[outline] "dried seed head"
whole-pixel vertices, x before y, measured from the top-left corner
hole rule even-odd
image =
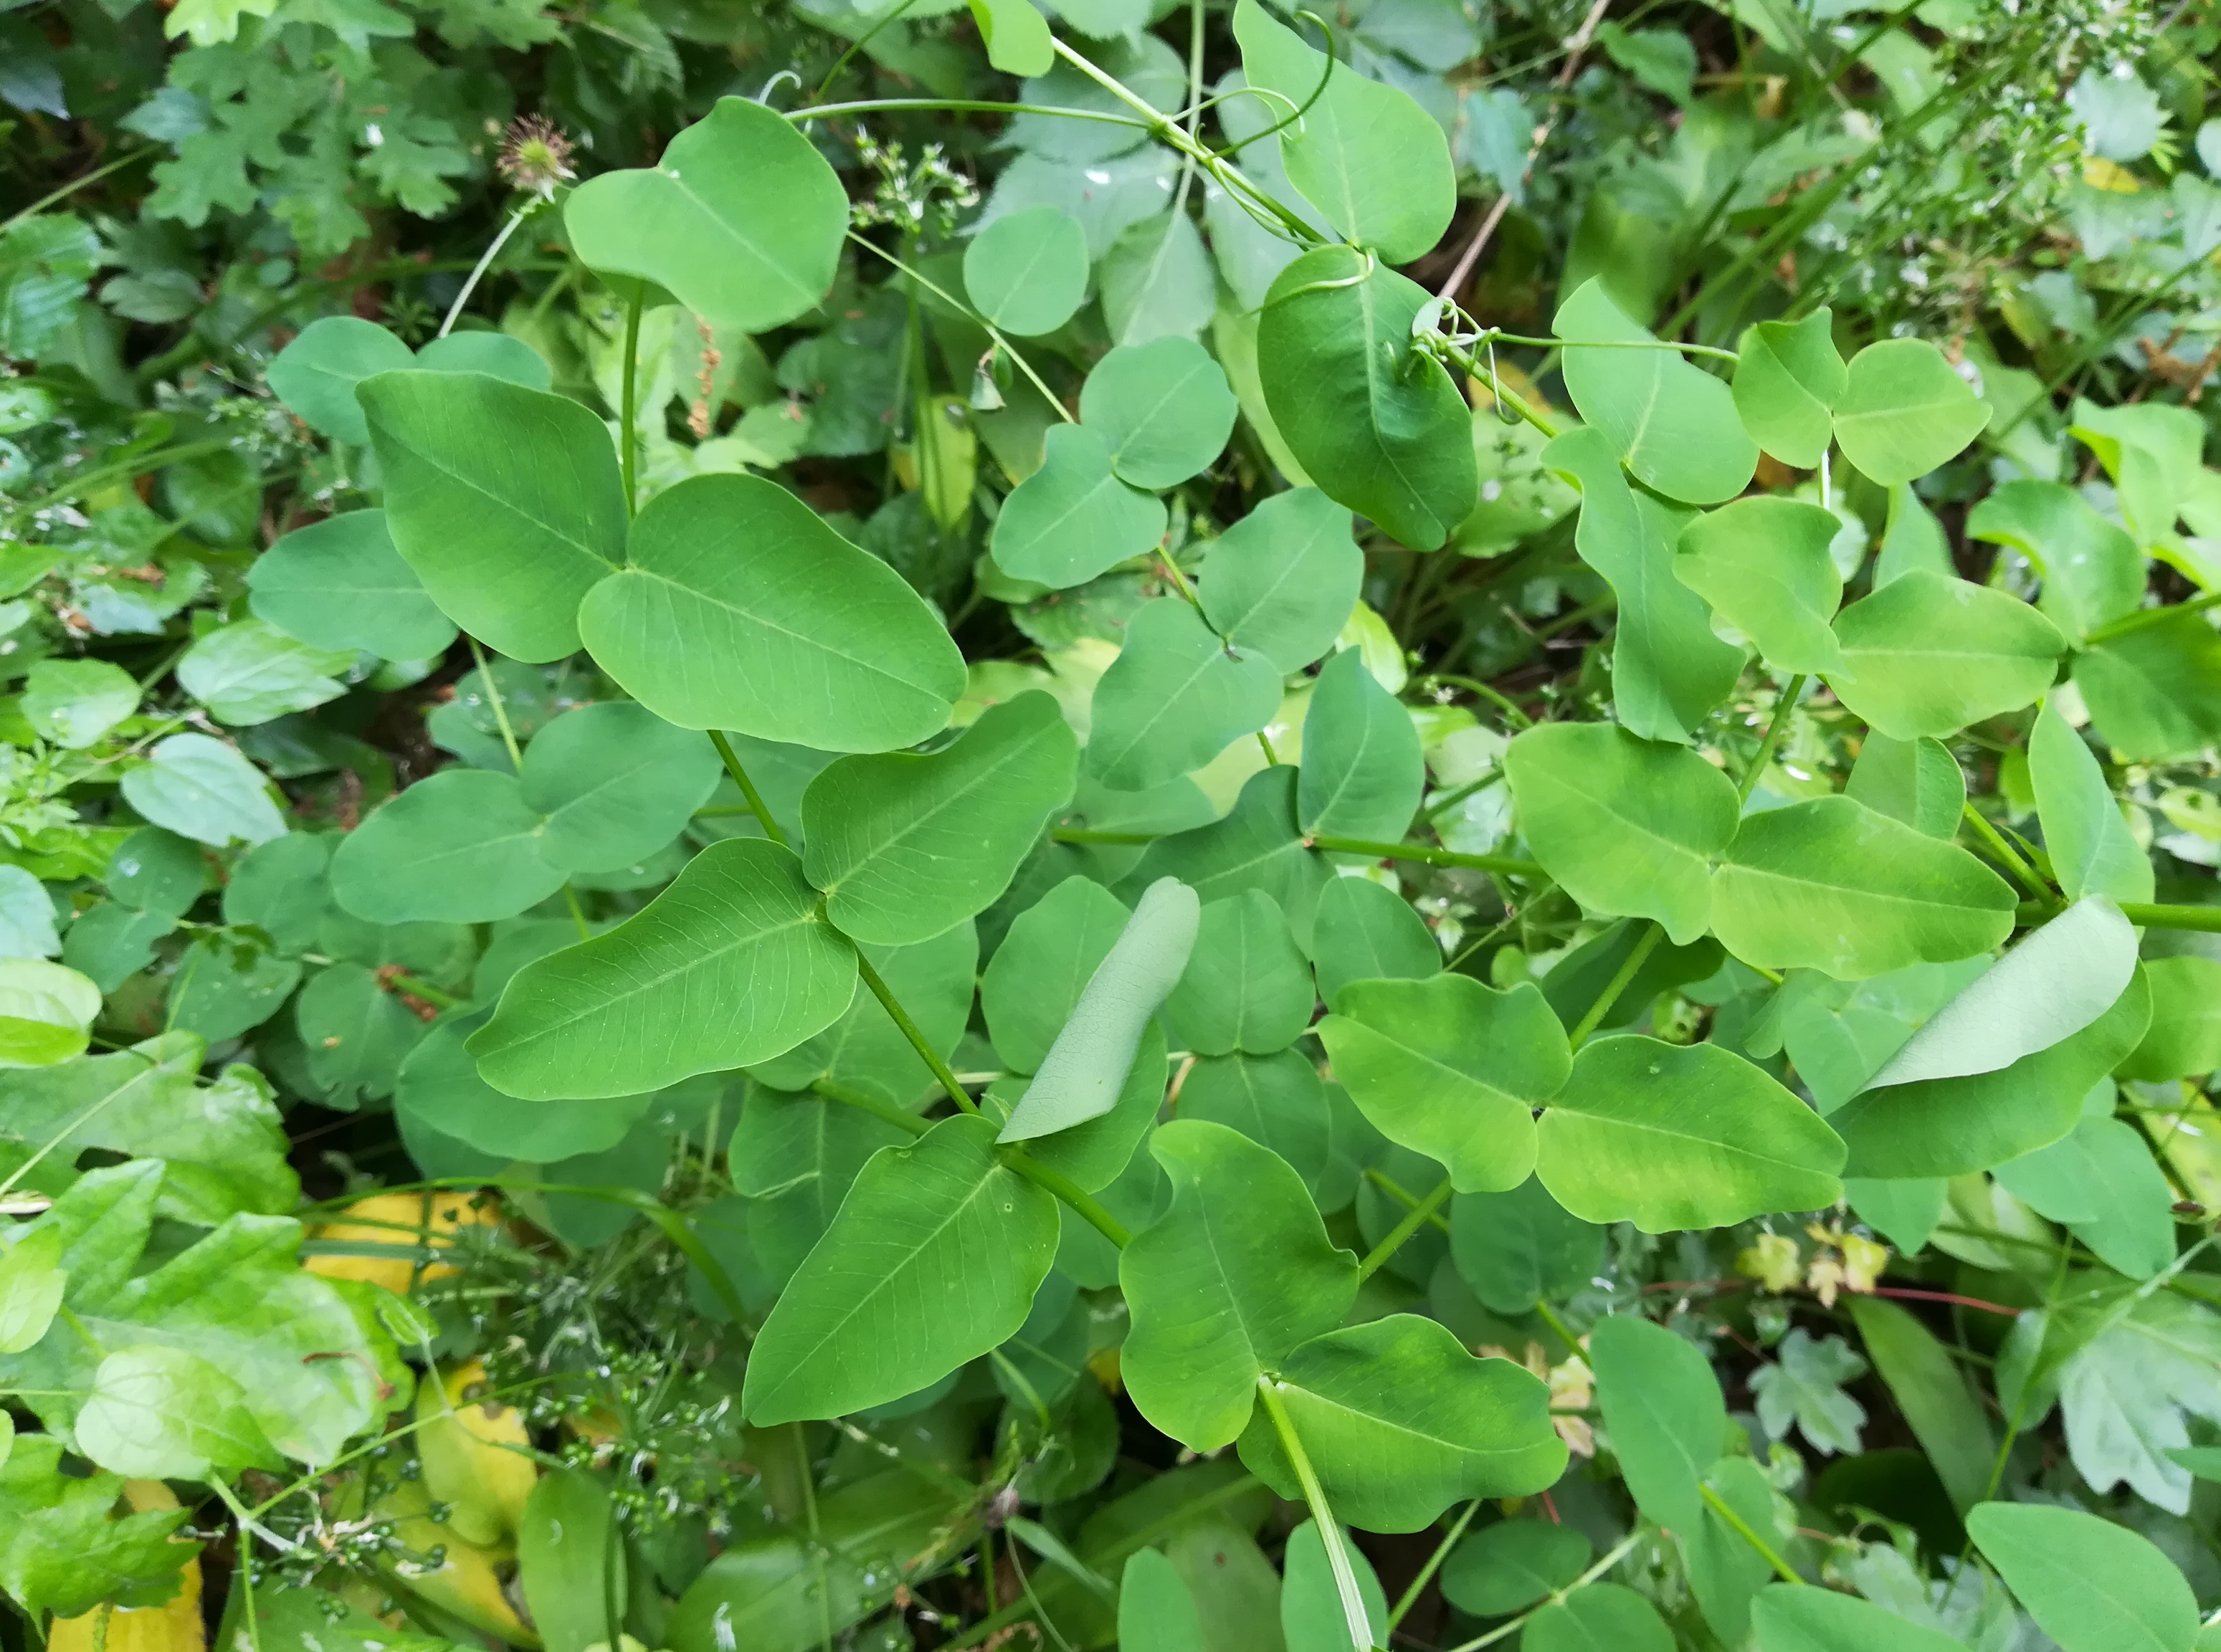
[[[550,193],[558,182],[569,180],[577,176],[569,165],[574,146],[554,123],[536,114],[519,116],[507,127],[496,168],[516,189],[542,194]]]

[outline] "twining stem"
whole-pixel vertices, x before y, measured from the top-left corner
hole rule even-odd
[[[1498,342],[1561,351],[1574,348],[1587,349],[1599,348],[1612,349],[1662,350],[1705,356],[1732,362],[1741,359],[1736,352],[1713,346],[1669,340],[1573,340],[1515,335],[1491,327],[1480,341],[1484,343],[1492,339]]]
[[[1700,1482],[1699,1489],[1705,1503],[1759,1554],[1786,1583],[1802,1585],[1806,1581],[1742,1518],[1710,1484]]]
[[[1386,1626],[1392,1633],[1399,1625],[1480,1508],[1482,1499],[1476,1498],[1468,1503],[1390,1611]]]
[[[953,1101],[967,1113],[977,1113],[979,1109],[953,1071],[898,1001],[860,946],[855,953],[859,976]]]
[[[465,639],[474,662],[478,676],[494,713],[497,726],[514,770],[522,773],[521,749],[507,713],[504,697],[491,672],[487,658],[476,639],[465,633]]]
[[[998,1156],[1004,1165],[1063,1201],[1122,1250],[1130,1243],[1131,1234],[1106,1208],[1061,1173],[1039,1163],[1018,1149],[1005,1148]]]
[[[1645,933],[1636,941],[1626,958],[1568,1036],[1572,1048],[1578,1050],[1600,1023],[1605,1013],[1636,976],[1644,963],[1663,938],[1663,929],[1655,920],[1648,923]]]
[[[1112,112],[1029,103],[984,100],[898,98],[860,100],[826,105],[816,105],[785,112],[783,117],[793,124],[851,115],[890,111],[976,112],[1037,115],[1148,129],[1153,122]]]
[[[1798,673],[1784,685],[1773,715],[1762,736],[1760,745],[1746,768],[1738,786],[1739,801],[1747,801],[1778,746],[1807,680],[1807,673]]]
[[[447,314],[435,337],[447,337],[495,258],[522,224],[545,200],[545,196],[535,196],[512,215],[467,276]]]
[[[819,1095],[866,1113],[914,1136],[923,1136],[932,1128],[932,1122],[907,1112],[866,1091],[856,1089],[828,1078],[814,1082],[810,1088]]]
[[[1423,1226],[1436,1214],[1453,1193],[1453,1182],[1446,1176],[1430,1194],[1411,1206],[1397,1224],[1359,1263],[1358,1276],[1361,1281],[1371,1277]]]
[[[1503,856],[1473,853],[1411,843],[1392,844],[1331,836],[1313,836],[1306,839],[1311,847],[1327,851],[1361,855],[1372,858],[1414,862],[1439,866],[1471,868],[1510,876],[1526,877],[1540,876],[1544,870],[1536,863]]]
[[[923,288],[978,324],[1029,380],[1048,405],[1064,421],[1077,422],[1073,415],[1030,364],[998,328],[962,299],[951,293],[899,259],[851,230],[847,239],[886,262],[916,285]]]
[[[709,730],[709,736],[729,774],[741,792],[749,810],[755,817],[766,837],[780,847],[791,849],[791,843],[745,770],[723,732]]]
[[[1323,1489],[1272,1378],[1261,1374],[1256,1381],[1257,1392],[1296,1474],[1323,1543],[1345,1614],[1346,1624],[1353,1647],[1361,1652],[1373,1652],[1374,1644],[1365,1603],[1344,1543],[1342,1530],[1330,1508]]]
[[[1969,801],[1962,804],[1962,816],[1991,853],[2029,895],[2037,901],[2049,901],[2052,894],[2037,874]]]
[[[636,288],[628,305],[624,333],[622,392],[621,478],[628,518],[636,510],[636,457],[638,446],[636,393],[638,336],[645,296],[645,287]]]

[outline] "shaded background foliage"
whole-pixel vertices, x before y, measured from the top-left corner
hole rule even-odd
[[[1073,1239],[1017,1339],[910,1400],[837,1422],[743,1426],[745,1338],[897,1125],[804,1096],[811,1080],[885,1082],[906,1106],[931,1076],[886,1029],[641,1096],[616,1131],[450,1101],[464,1048],[506,981],[588,928],[631,916],[702,846],[754,832],[751,802],[697,750],[650,751],[640,729],[585,714],[630,703],[586,656],[491,658],[397,585],[373,603],[288,589],[272,547],[373,503],[383,478],[351,396],[321,402],[280,354],[314,321],[375,321],[399,346],[514,340],[526,365],[599,421],[622,422],[629,365],[643,492],[704,475],[768,474],[945,617],[968,665],[958,722],[1043,689],[1083,728],[1130,620],[1175,580],[1145,552],[1074,581],[1022,577],[998,537],[1055,419],[979,323],[992,265],[966,257],[985,226],[1053,208],[1085,244],[1076,301],[1023,347],[1081,424],[1112,346],[1196,339],[1225,368],[1228,433],[1167,494],[1161,533],[1212,614],[1211,545],[1273,506],[1290,458],[1260,383],[1257,311],[1290,249],[1136,128],[944,108],[835,113],[810,128],[860,238],[819,307],[756,336],[653,304],[629,351],[626,305],[572,255],[560,201],[574,180],[649,164],[719,101],[1005,100],[1117,110],[1060,65],[1021,90],[967,9],[65,0],[0,11],[0,955],[60,959],[99,1001],[2,978],[12,1060],[0,1084],[0,1174],[13,1235],[51,1202],[107,1212],[97,1298],[81,1277],[70,1311],[201,1352],[247,1389],[246,1421],[202,1405],[201,1465],[228,1462],[260,1537],[253,1634],[744,1647],[1029,1637],[1323,1647],[1340,1623],[1326,1544],[1229,1452],[1197,1462],[1145,1420],[1121,1381],[1116,1263]],[[1441,1173],[1322,1083],[1309,958],[1261,944],[1245,978],[1285,974],[1300,1013],[1212,1046],[1217,1024],[1191,1002],[1171,1012],[1184,1118],[1248,1119],[1299,1173],[1328,1234],[1371,1262],[1360,1318],[1417,1308],[1546,1376],[1569,1474],[1542,1495],[1359,1540],[1413,1644],[1456,1646],[1611,1568],[1524,1628],[1527,1645],[1829,1643],[1796,1637],[1768,1554],[1892,1615],[1873,1643],[2107,1644],[2040,1577],[2091,1569],[2088,1529],[2006,1528],[1968,1511],[1993,1494],[2102,1514],[2167,1555],[2204,1607],[2220,1602],[2210,1440],[2220,1408],[2208,938],[2153,929],[2158,1044],[2133,1041],[2079,1156],[1936,1178],[1931,1206],[1853,1182],[1849,1206],[1649,1235],[1625,1219],[1592,1226],[1526,1181],[1517,1193],[1465,1189],[1433,1221],[1404,1220]],[[2205,392],[2221,360],[2221,123],[2207,122],[2208,8],[1939,0],[1895,11],[1839,4],[1480,5],[1377,0],[1320,19],[1349,72],[1407,92],[1448,137],[1460,195],[1448,232],[1404,271],[1540,345],[1499,343],[1486,358],[1551,416],[1582,395],[1546,335],[1590,281],[1660,336],[1736,350],[1746,327],[1828,309],[1843,353],[1893,337],[1941,347],[1987,415],[1979,437],[1940,467],[1891,483],[1759,461],[1761,484],[1836,514],[1826,551],[1846,578],[1955,574],[2041,609],[2079,640],[2145,612],[2145,573],[2075,610],[2061,545],[2124,537],[2148,577],[2158,602],[2203,608],[2221,573]],[[1592,724],[1615,704],[1613,589],[1574,538],[1579,494],[1484,391],[1473,416],[1480,502],[1440,551],[1365,526],[1362,576],[1308,652],[1292,641],[1266,753],[1244,732],[1130,790],[1090,781],[968,936],[877,959],[959,1075],[1027,1066],[998,1023],[993,959],[1077,875],[1124,884],[1148,850],[1245,801],[1329,694],[1394,697],[1427,789],[1409,834],[1446,851],[1341,882],[1318,918],[1478,989],[1533,981],[1582,1032],[1635,1027],[1797,1082],[1824,1108],[1864,1081],[1966,982],[1965,948],[1842,982],[1516,858],[1542,851],[1537,796],[1503,757],[1530,722]],[[1947,740],[1891,748],[1827,694],[1784,705],[1755,670],[1686,720],[1701,753],[1768,808],[1846,789],[1916,822],[1930,789],[1965,786],[1992,860],[2070,895],[2048,776],[2080,755],[2124,806],[2084,868],[2088,888],[2211,905],[2221,676],[2200,620],[2155,627],[2139,722],[2073,706],[1943,720]],[[72,1366],[35,1337],[53,1258],[20,1236],[0,1255],[0,1381],[19,1434],[0,1471],[0,1579],[25,1644],[245,1628],[242,1516],[188,1453],[132,1455],[134,1409],[202,1392],[185,1366]],[[517,770],[530,819],[571,802],[563,774],[637,760],[676,810],[485,922],[390,893],[410,884],[416,839],[353,834],[429,776]],[[1050,21],[1161,109],[1240,69],[1230,12],[1071,0]],[[1663,1484],[1612,1385],[1656,1386],[1668,1440],[1731,1438],[1696,1481]],[[825,753],[742,742],[769,808],[791,831]],[[1320,965],[1331,1070],[1354,1086],[1363,994]],[[296,1483],[405,1405],[424,1423],[343,1468]],[[1273,118],[1256,97],[1220,102],[1203,129],[1253,139]],[[500,1176],[502,1198],[379,1188]],[[2140,1548],[2112,1562],[2170,1610]]]

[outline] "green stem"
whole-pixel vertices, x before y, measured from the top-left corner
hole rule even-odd
[[[1705,1503],[1764,1559],[1784,1582],[1801,1586],[1805,1581],[1742,1518],[1710,1484],[1700,1482],[1699,1489]]]
[[[2140,609],[2091,630],[2083,639],[2086,646],[2096,646],[2162,622],[2175,615],[2199,612],[2221,603],[2221,590],[2210,590],[2176,604]]]
[[[1480,1499],[1471,1499],[1390,1611],[1386,1627],[1392,1633],[1404,1619],[1472,1521],[1482,1504]]]
[[[1408,1210],[1416,1208],[1421,1200],[1389,1176],[1374,1167],[1367,1167],[1363,1173],[1364,1177]],[[1446,1234],[1449,1231],[1449,1223],[1437,1212],[1427,1218],[1435,1226]]]
[[[1517,731],[1533,726],[1534,721],[1515,701],[1491,685],[1476,678],[1448,673],[1432,673],[1421,680],[1425,683],[1441,683],[1463,689],[1487,701],[1498,708]]]
[[[157,146],[143,144],[94,171],[57,188],[3,220],[0,220],[0,234],[79,190],[144,158],[157,153]]]
[[[2192,905],[2120,903],[2119,910],[2135,926],[2221,934],[2221,907]],[[2065,904],[2055,901],[2023,902],[2016,913],[2016,922],[2024,928],[2044,922],[2065,911]]]
[[[1483,364],[1480,358],[1461,346],[1445,344],[1443,352],[1471,375],[1480,377],[1498,401],[1548,438],[1556,438],[1562,428],[1504,384],[1494,371]]]
[[[1566,1346],[1570,1356],[1581,1352],[1579,1338],[1546,1300],[1537,1300],[1535,1310],[1548,1327]]]
[[[1295,1473],[1321,1538],[1339,1594],[1353,1648],[1372,1652],[1373,1643],[1366,1605],[1344,1543],[1342,1531],[1329,1505],[1325,1493],[1272,1378],[1261,1374],[1256,1381],[1257,1392]]]
[[[953,1101],[967,1113],[977,1113],[979,1109],[948,1064],[898,1001],[860,946],[855,952],[859,976]]]
[[[741,792],[749,810],[757,820],[766,838],[782,848],[791,848],[791,843],[745,770],[725,733],[714,728],[707,732],[727,770]]]
[[[1006,353],[1060,417],[1067,422],[1076,422],[1073,415],[1031,365],[994,324],[975,310],[968,302],[947,290],[901,259],[851,230],[847,238],[860,247],[873,253],[917,285],[932,293],[983,328],[1000,350]]]
[[[1453,1193],[1453,1182],[1446,1176],[1426,1197],[1416,1203],[1359,1264],[1358,1275],[1361,1281],[1373,1276],[1440,1208]]]
[[[497,726],[514,771],[521,773],[522,765],[521,748],[506,710],[504,699],[491,672],[487,658],[477,639],[466,632],[465,639],[474,662],[476,670],[495,715]]]
[[[1997,860],[2035,901],[2049,902],[2053,895],[2043,882],[1970,801],[1962,804],[1962,816]]]
[[[1470,868],[1506,876],[1530,877],[1541,876],[1543,869],[1536,863],[1501,856],[1470,853],[1412,843],[1385,843],[1329,836],[1313,836],[1304,840],[1310,847],[1322,851],[1361,855],[1370,858],[1422,863],[1437,866]]]
[[[859,1090],[827,1078],[814,1082],[810,1088],[825,1098],[857,1109],[915,1136],[922,1136],[932,1128],[932,1122],[909,1113],[865,1091]]]
[[[1054,842],[1079,845],[1088,844],[1142,846],[1154,843],[1160,835],[1154,833],[1098,830],[1089,828],[1058,827],[1053,829],[1050,835]]]
[[[395,971],[385,977],[391,986],[402,992],[424,1000],[440,1008],[450,1010],[464,1007],[466,1001],[405,972]]]
[[[545,196],[535,196],[513,215],[489,246],[466,278],[449,308],[436,336],[447,338],[495,258],[532,212],[547,200]]]
[[[1621,348],[1673,351],[1735,362],[1740,359],[1736,352],[1717,347],[1668,340],[1593,340],[1532,337],[1511,334],[1491,328],[1480,342],[1485,343],[1491,338],[1498,342],[1561,351],[1571,348]]]
[[[628,518],[636,510],[636,456],[639,439],[635,427],[638,334],[644,302],[644,287],[635,290],[628,306],[623,341],[624,355],[622,377],[621,467],[623,486]]]
[[[1617,971],[1569,1034],[1570,1046],[1577,1051],[1592,1033],[1611,1006],[1627,988],[1663,937],[1663,928],[1654,920],[1649,920],[1643,935],[1637,939]]]
[[[223,440],[206,440],[158,450],[84,473],[66,483],[62,489],[22,503],[25,509],[34,510],[80,500],[115,481],[128,480],[186,460],[229,450],[230,444]]]
[[[1147,128],[1151,122],[1105,111],[1001,101],[918,98],[915,99],[871,99],[813,106],[784,113],[784,119],[795,123],[851,115],[900,110],[1028,114]]]
[[[1747,801],[1780,743],[1806,682],[1808,674],[1799,673],[1792,676],[1783,688],[1773,715],[1762,736],[1760,745],[1745,770],[1738,786],[1739,801]]]
[[[1002,1150],[998,1157],[1008,1168],[1062,1200],[1122,1250],[1130,1243],[1131,1234],[1106,1208],[1062,1174],[1035,1160],[1017,1148]]]
[[[1644,1534],[1639,1526],[1575,1580],[1523,1613],[1474,1639],[1461,1644],[1452,1652],[1476,1652],[1517,1634],[1538,1611],[1564,1599],[1567,1595],[1595,1580],[1614,1567],[1639,1543]]]

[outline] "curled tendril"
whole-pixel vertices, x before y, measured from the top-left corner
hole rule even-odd
[[[790,80],[799,90],[801,84],[798,75],[790,69],[782,69],[773,75],[765,83],[755,101],[768,107],[773,95],[781,80]]]
[[[1298,20],[1308,20],[1318,28],[1326,37],[1326,66],[1319,82],[1305,101],[1289,115],[1246,140],[1216,153],[1221,159],[1229,158],[1246,146],[1279,133],[1291,126],[1299,126],[1306,114],[1323,95],[1334,74],[1336,63],[1336,40],[1332,26],[1317,14],[1304,8],[1293,14]]]
[[[1349,246],[1347,250],[1358,253],[1363,260],[1362,267],[1352,276],[1337,278],[1323,278],[1306,283],[1269,301],[1266,308],[1286,302],[1309,293],[1354,287],[1369,280],[1379,266],[1374,254],[1367,249]]]
[[[1273,89],[1244,85],[1217,94],[1177,113],[1173,118],[1181,121],[1200,116],[1203,113],[1220,104],[1246,95],[1277,101],[1299,118],[1301,111],[1299,106],[1285,94]]]

